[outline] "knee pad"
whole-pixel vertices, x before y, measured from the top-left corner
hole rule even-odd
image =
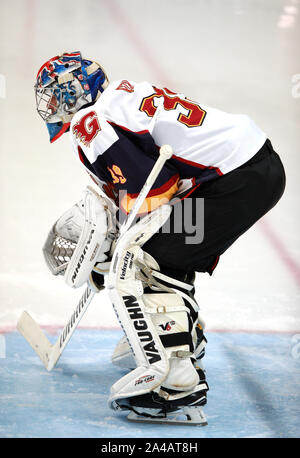
[[[144,294],[143,298],[145,304],[145,308],[149,314],[158,334],[166,353],[169,363],[169,371],[167,376],[162,385],[167,388],[179,391],[188,391],[194,388],[199,382],[199,377],[193,363],[194,355],[194,347],[193,336],[195,333],[195,320],[197,313],[192,304],[176,293],[166,292],[164,293]]]

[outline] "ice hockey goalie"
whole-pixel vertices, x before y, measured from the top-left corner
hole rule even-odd
[[[135,82],[124,78],[110,82],[102,66],[77,51],[56,56],[46,62],[38,71],[35,88],[37,110],[47,126],[51,143],[67,132],[76,158],[97,185],[107,200],[89,200],[87,208],[92,208],[92,213],[79,224],[80,213],[76,207],[77,216],[66,220],[75,224],[70,233],[76,239],[70,252],[74,251],[66,266],[56,266],[66,277],[67,282],[74,287],[88,281],[95,290],[103,287],[103,274],[107,273],[107,287],[116,313],[126,335],[114,351],[113,363],[129,369],[128,373],[112,386],[109,401],[111,408],[130,410],[130,420],[182,422],[193,424],[206,424],[201,407],[206,403],[208,387],[201,362],[205,349],[204,324],[195,301],[193,280],[196,273],[213,274],[221,256],[248,229],[277,204],[285,189],[285,175],[282,163],[267,136],[248,115],[233,114],[196,102],[181,93],[146,82]],[[160,148],[166,144],[172,145],[173,155],[165,164],[144,201],[139,214],[142,219],[118,240],[118,233],[110,229],[111,214],[121,224],[133,207],[148,176],[157,160]],[[85,223],[95,221],[94,233]],[[82,254],[85,249],[89,254],[82,262]],[[176,212],[182,204],[188,211]],[[77,235],[76,223],[81,229]]]

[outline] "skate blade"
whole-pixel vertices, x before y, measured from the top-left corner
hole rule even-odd
[[[162,418],[156,417],[158,418],[146,417],[142,416],[135,413],[135,412],[131,411],[127,417],[128,421],[147,423],[158,423],[163,424],[182,425],[201,426],[205,426],[208,424],[205,416],[202,411],[197,409],[198,411],[196,415],[195,414],[191,415],[187,412],[182,412],[179,414]]]

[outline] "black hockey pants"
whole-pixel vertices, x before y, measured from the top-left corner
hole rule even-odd
[[[187,274],[192,276],[195,271],[212,273],[216,266],[220,257],[234,242],[238,238],[273,207],[280,200],[285,188],[285,172],[281,161],[268,139],[255,156],[238,168],[212,181],[201,184],[188,198],[191,212],[181,212],[181,220],[182,232],[177,232],[178,224],[173,218],[178,218],[178,212],[174,211],[175,205],[169,220],[159,233],[154,234],[150,240],[144,245],[143,249],[154,257],[161,267],[162,272],[179,279],[185,279]],[[190,243],[190,233],[185,230],[187,216],[192,219],[188,226],[195,225],[199,219],[196,214],[202,204],[203,239],[198,243]],[[179,204],[183,205],[184,201]]]

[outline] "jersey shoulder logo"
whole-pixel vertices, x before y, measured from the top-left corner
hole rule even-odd
[[[126,80],[122,80],[122,81],[118,87],[117,86],[116,90],[122,90],[130,93],[134,92],[134,86]]]
[[[91,111],[82,117],[79,121],[75,123],[72,129],[73,134],[81,141],[84,145],[89,147],[91,142],[96,136],[101,129],[98,119],[96,111]]]

